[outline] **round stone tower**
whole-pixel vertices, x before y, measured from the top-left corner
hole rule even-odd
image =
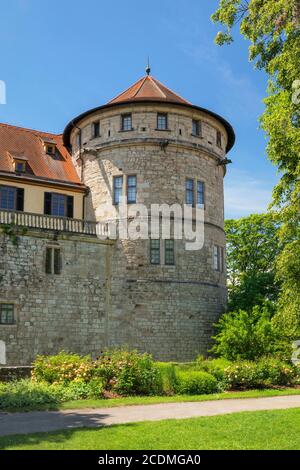
[[[64,135],[64,144],[72,150],[73,160],[82,181],[89,189],[85,202],[85,220],[103,220],[104,209],[112,213],[118,211],[121,196],[130,204],[142,204],[149,209],[155,204],[175,204],[191,206],[195,218],[197,208],[204,208],[204,247],[196,251],[186,251],[186,240],[175,238],[173,233],[169,239],[119,239],[110,249],[110,265],[108,293],[107,334],[104,345],[108,347],[126,346],[151,353],[159,360],[191,360],[198,354],[206,354],[211,345],[214,324],[222,312],[226,303],[226,284],[223,180],[226,170],[226,153],[232,148],[235,138],[231,125],[217,114],[193,105],[173,92],[148,74],[107,104],[91,110],[75,118],[66,128]]]

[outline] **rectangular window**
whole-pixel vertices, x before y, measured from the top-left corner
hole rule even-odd
[[[160,130],[167,130],[168,128],[168,115],[165,113],[158,113],[157,116],[157,129]]]
[[[200,181],[198,181],[197,184],[197,207],[200,208],[204,208],[204,182]]]
[[[222,272],[224,271],[224,251],[223,247],[218,246],[214,246],[214,257],[213,255],[214,261],[213,259],[214,269],[215,271]]]
[[[131,175],[127,177],[127,203],[136,203],[137,182],[137,180],[136,175]]]
[[[53,274],[57,275],[61,274],[62,267],[61,256],[61,251],[59,248],[53,247],[47,247],[46,250],[46,265],[45,270],[47,274]]]
[[[21,162],[19,161],[15,163],[15,171],[18,173],[24,173],[26,170],[26,164],[25,162]]]
[[[11,325],[15,323],[14,318],[14,304],[1,304],[0,302],[0,324],[3,325]]]
[[[200,136],[201,134],[201,125],[200,121],[196,120],[193,120],[192,123],[192,135],[196,136]]]
[[[151,239],[150,242],[150,263],[154,265],[159,265],[160,263],[160,239]]]
[[[92,124],[92,138],[96,138],[100,136],[100,121],[97,121]]]
[[[54,193],[53,192],[52,197],[51,215],[65,217],[67,212],[66,207],[67,202],[66,200],[66,196],[64,195]]]
[[[5,186],[1,186],[0,189],[0,209],[11,210],[15,210],[16,208],[16,188],[12,187]]]
[[[165,265],[173,265],[175,264],[174,247],[174,240],[170,239],[172,240],[165,240]]]
[[[44,198],[44,215],[50,215],[60,217],[64,217],[73,218],[74,206],[74,200],[73,196],[68,196],[63,194],[55,193],[45,193]]]
[[[186,182],[186,204],[191,206],[194,207],[194,180],[192,179],[187,179]]]
[[[115,205],[118,205],[121,201],[122,194],[123,190],[123,176],[115,176],[113,179],[113,201]]]
[[[222,141],[221,132],[219,131],[215,131],[217,132],[216,135],[216,142],[218,147],[222,148]]]
[[[132,130],[132,116],[129,112],[128,114],[123,114],[121,117],[121,130],[124,131],[128,131]]]

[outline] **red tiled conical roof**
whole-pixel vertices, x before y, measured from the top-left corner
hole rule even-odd
[[[191,103],[176,94],[152,76],[147,75],[139,80],[129,88],[107,103],[110,104],[115,104],[124,102],[141,101],[157,101],[177,103],[190,105]]]

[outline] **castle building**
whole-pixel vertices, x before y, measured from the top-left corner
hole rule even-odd
[[[148,68],[146,76],[106,104],[88,111],[75,118],[67,125],[63,134],[56,135],[0,123],[0,363],[10,365],[28,365],[39,354],[53,354],[63,350],[98,356],[104,349],[123,346],[149,352],[157,359],[183,361],[192,359],[198,354],[206,354],[210,346],[213,327],[224,309],[226,302],[225,247],[223,181],[228,161],[226,155],[235,143],[234,131],[227,121],[215,113],[191,104],[151,76]],[[98,236],[97,227],[118,212],[120,201],[125,200],[130,207],[138,203],[150,209],[153,204],[189,205],[194,219],[197,208],[204,208],[204,245],[201,250],[187,251],[184,239],[176,239],[173,232],[169,238],[125,239]]]

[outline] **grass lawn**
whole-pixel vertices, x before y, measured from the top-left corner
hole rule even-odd
[[[87,400],[79,400],[62,403],[53,407],[39,407],[39,409],[54,409],[59,410],[93,408],[102,408],[124,406],[141,405],[167,403],[182,402],[194,402],[215,400],[241,398],[252,398],[278,396],[296,395],[300,395],[300,388],[287,388],[285,389],[277,389],[255,390],[240,392],[225,392],[217,394],[205,395],[194,395],[158,396],[148,396],[144,397],[138,396],[109,399]],[[31,410],[23,410],[27,412]]]
[[[80,429],[20,436],[0,437],[0,449],[15,450],[28,449],[53,450],[65,450],[69,449],[80,450],[168,450],[238,449],[276,450],[274,449],[295,450],[300,450],[300,409],[250,412],[181,420],[170,420],[129,424],[97,429]]]

